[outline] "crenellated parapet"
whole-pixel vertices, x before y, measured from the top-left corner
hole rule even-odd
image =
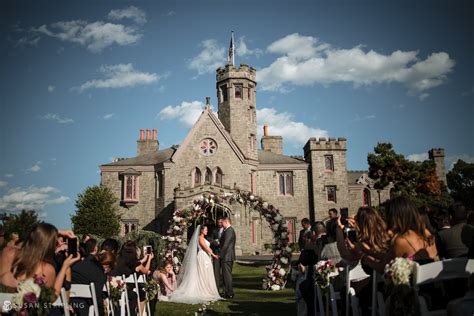
[[[256,69],[245,64],[241,64],[239,68],[229,64],[224,67],[221,67],[216,70],[216,81],[218,85],[222,81],[228,79],[246,79],[251,80],[256,85]]]
[[[327,139],[323,137],[317,138],[313,137],[308,140],[304,147],[305,157],[308,152],[313,151],[337,151],[339,150],[346,151],[346,138],[340,137],[336,139],[336,138],[331,137]]]

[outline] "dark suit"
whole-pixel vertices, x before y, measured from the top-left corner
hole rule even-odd
[[[301,250],[305,249],[305,244],[306,242],[304,238],[312,237],[311,236],[311,232],[310,230],[302,229],[299,234],[298,243],[300,251],[303,251]]]
[[[221,249],[220,244],[220,240],[222,236],[223,235],[219,236],[219,227],[215,227],[209,235],[208,233],[208,240],[210,243],[210,247],[214,254],[219,255],[220,255]],[[220,259],[214,259],[213,257],[212,261],[213,261],[214,274],[217,288],[219,289],[221,272],[221,268]]]
[[[234,296],[234,293],[232,283],[232,274],[233,262],[236,260],[235,251],[236,235],[234,230],[230,225],[223,233],[220,242],[221,247],[220,258],[220,263],[222,268],[222,272],[224,284],[224,296]]]

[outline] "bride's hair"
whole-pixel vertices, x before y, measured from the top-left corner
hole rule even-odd
[[[199,233],[201,234],[205,228],[209,228],[208,227],[207,225],[201,225]]]

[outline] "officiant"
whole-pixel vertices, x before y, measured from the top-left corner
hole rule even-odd
[[[223,220],[222,218],[218,218],[217,222],[217,226],[211,231],[211,233],[207,235],[208,240],[210,243],[210,247],[214,254],[218,255],[219,257],[220,253],[220,250],[221,246],[219,240],[221,239],[224,229],[223,224]],[[221,271],[220,260],[218,259],[213,259],[213,266],[216,283],[218,290],[219,288],[221,276]]]

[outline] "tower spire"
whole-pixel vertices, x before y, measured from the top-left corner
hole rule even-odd
[[[233,67],[234,63],[235,52],[234,39],[234,33],[235,32],[231,31],[231,37],[229,49],[228,54],[228,64],[232,65]]]

